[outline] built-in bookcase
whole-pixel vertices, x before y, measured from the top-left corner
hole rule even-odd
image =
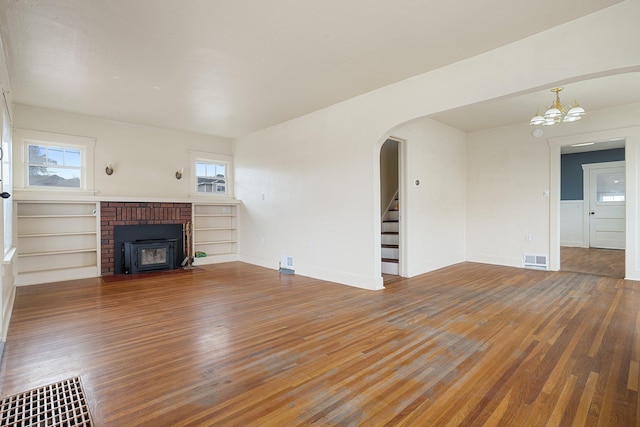
[[[16,201],[17,240],[18,256],[16,285],[22,285],[99,276],[100,255],[99,226],[99,202]]]
[[[207,254],[205,257],[195,257],[195,264],[198,265],[237,260],[237,205],[233,204],[209,204],[193,203],[193,225],[194,255],[199,252]]]

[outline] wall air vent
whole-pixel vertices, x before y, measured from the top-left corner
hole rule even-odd
[[[526,268],[531,268],[535,269],[548,270],[548,255],[530,254],[524,254],[523,261],[523,266]]]
[[[281,256],[280,263],[280,267],[279,271],[286,274],[293,274],[294,272],[294,261],[292,256],[282,255]]]

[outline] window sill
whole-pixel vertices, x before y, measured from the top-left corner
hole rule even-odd
[[[13,188],[13,195],[15,200],[39,200],[43,198],[43,196],[48,199],[61,199],[84,198],[93,196],[97,193],[96,191],[80,190],[75,190],[67,191],[69,190],[47,189],[23,188]]]
[[[232,203],[239,204],[240,202],[232,196],[228,195],[205,194],[201,193],[189,193],[188,195],[190,198],[197,199],[204,201],[218,202],[228,204]]]

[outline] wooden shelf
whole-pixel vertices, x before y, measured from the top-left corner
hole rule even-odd
[[[56,255],[73,254],[80,253],[97,252],[97,249],[93,248],[87,248],[85,249],[79,249],[59,251],[36,252],[32,253],[18,253],[18,257],[34,257],[45,256]]]
[[[17,218],[20,219],[27,219],[31,218],[35,219],[52,218],[77,218],[92,217],[96,217],[96,215],[92,214],[80,214],[66,215],[54,214],[52,215],[18,215]]]
[[[211,205],[194,203],[193,207],[194,237],[194,251],[201,251],[207,253],[207,257],[196,257],[196,263],[199,261],[203,263],[221,262],[221,260],[227,260],[237,254],[237,242],[236,238],[237,228],[237,211],[235,205]],[[204,239],[199,242],[198,239]]]
[[[19,234],[17,238],[26,238],[47,237],[60,237],[69,236],[90,235],[94,235],[97,233],[94,231],[84,231],[82,232],[72,232],[50,233],[46,233],[24,234]]]
[[[55,202],[47,201],[17,201],[16,205],[18,261],[17,282],[30,284],[66,279],[71,270],[77,271],[73,277],[96,277],[100,263],[99,204],[94,201]]]

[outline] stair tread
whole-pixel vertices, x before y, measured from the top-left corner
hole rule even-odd
[[[386,258],[381,258],[382,262],[397,263],[399,263],[399,261],[398,259]]]
[[[399,245],[395,244],[382,244],[381,247],[384,248],[399,248]]]
[[[399,223],[399,220],[383,220],[383,223]]]
[[[399,232],[395,232],[388,231],[384,232],[381,232],[382,235],[399,235]]]

